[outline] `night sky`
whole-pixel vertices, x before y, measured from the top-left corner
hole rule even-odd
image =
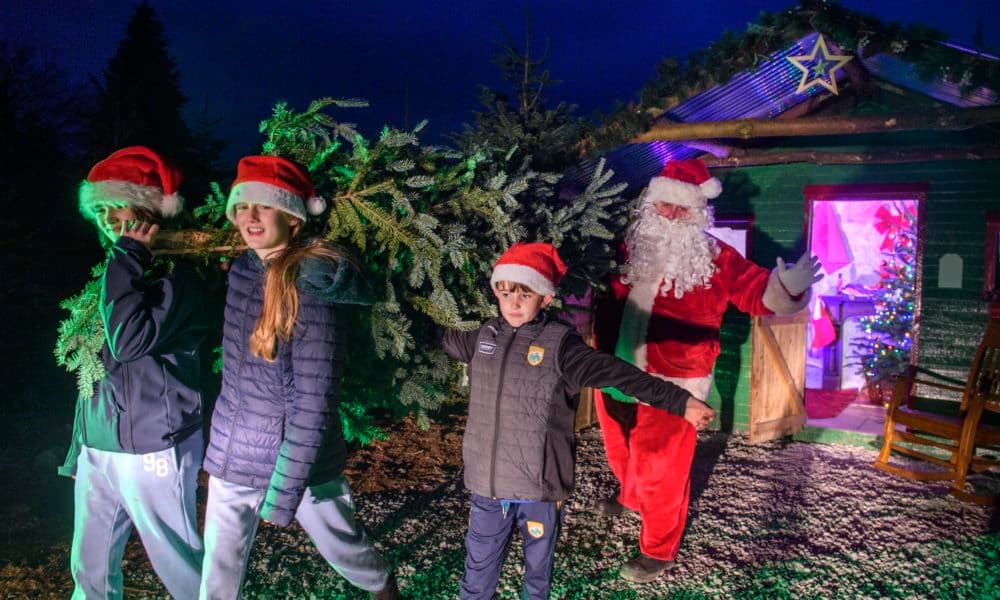
[[[562,84],[552,89],[549,98],[577,103],[582,114],[609,110],[616,99],[633,100],[662,57],[683,57],[715,40],[727,29],[741,31],[761,10],[774,11],[791,6],[791,0],[710,0],[702,3],[660,2],[405,2],[378,0],[334,2],[284,2],[155,0],[151,3],[163,24],[189,100],[188,112],[200,112],[207,105],[209,115],[222,119],[217,134],[229,142],[227,160],[258,149],[256,127],[277,100],[287,100],[295,109],[320,96],[366,98],[372,107],[333,113],[342,120],[359,123],[364,134],[372,137],[383,122],[402,127],[429,118],[426,140],[439,143],[471,119],[470,112],[478,107],[478,85],[498,83],[499,72],[491,63],[506,30],[518,41],[524,40],[525,14],[530,12],[536,54],[549,39],[549,71]],[[99,74],[119,44],[136,2],[122,1],[17,0],[6,3],[0,26],[0,39],[32,47],[82,81]],[[978,15],[983,15],[986,48],[1000,47],[1000,27],[987,11],[994,3],[990,0],[892,0],[879,2],[848,0],[841,4],[888,20],[929,24],[946,32],[954,42],[972,45]]]

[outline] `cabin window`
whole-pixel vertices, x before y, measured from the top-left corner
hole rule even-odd
[[[736,249],[745,258],[752,259],[752,230],[754,223],[754,216],[747,214],[716,214],[714,226],[708,230],[710,234]]]

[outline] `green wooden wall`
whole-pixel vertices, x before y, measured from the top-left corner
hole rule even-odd
[[[924,216],[923,274],[919,340],[919,358],[922,365],[963,379],[987,320],[987,307],[982,298],[983,259],[986,211],[1000,211],[1000,160],[982,161],[957,161],[899,164],[818,166],[810,163],[713,170],[723,182],[724,192],[714,203],[717,213],[753,213],[756,221],[753,237],[753,259],[762,266],[773,267],[777,256],[793,261],[804,249],[804,186],[813,185],[926,182],[929,186]],[[708,402],[721,411],[721,427],[747,430],[751,350],[749,320],[741,315],[729,314],[723,328],[723,353],[716,365],[716,381]],[[957,253],[964,261],[962,289],[938,289],[938,260],[945,253]]]

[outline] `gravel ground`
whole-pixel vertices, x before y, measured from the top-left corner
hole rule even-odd
[[[632,585],[616,575],[621,563],[636,552],[640,522],[637,517],[598,518],[585,510],[587,503],[614,493],[616,484],[604,460],[599,431],[591,428],[580,436],[578,485],[557,550],[553,596],[561,598],[714,598],[737,597],[835,598],[882,597],[923,598],[1000,598],[1000,520],[991,508],[962,503],[946,495],[944,486],[905,481],[872,469],[875,451],[857,447],[784,442],[750,445],[744,435],[702,434],[695,463],[691,517],[676,571],[652,584]],[[463,538],[467,522],[468,498],[459,477],[430,492],[417,494],[372,494],[358,497],[359,510],[389,561],[396,565],[401,587],[407,598],[455,598],[464,558]],[[300,532],[284,533],[271,530],[259,537],[248,581],[248,598],[360,596],[322,564]],[[522,577],[519,543],[514,542],[499,588],[500,598],[516,598]],[[998,481],[992,477],[981,483],[994,487]]]
[[[604,462],[599,430],[593,428],[581,433],[576,494],[569,505],[556,556],[553,598],[1000,598],[1000,510],[958,502],[946,494],[945,486],[904,481],[871,468],[875,450],[858,447],[789,442],[749,445],[744,435],[701,434],[692,481],[691,516],[676,570],[649,585],[630,584],[618,577],[618,567],[636,552],[640,522],[636,516],[600,518],[584,510],[589,503],[615,493],[616,482]],[[457,583],[462,571],[468,499],[459,474],[444,483],[413,492],[382,492],[357,495],[359,512],[387,559],[395,566],[405,598],[457,598]],[[327,567],[300,529],[262,526],[248,570],[245,598],[366,598]],[[143,560],[125,566],[128,597],[161,597],[162,588]],[[499,598],[516,598],[522,577],[520,543],[515,541],[502,574]],[[980,486],[1000,489],[1000,477],[990,476],[976,482]]]

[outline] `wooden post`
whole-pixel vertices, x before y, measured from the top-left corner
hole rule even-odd
[[[793,137],[923,130],[961,130],[1000,121],[1000,107],[985,107],[933,114],[908,114],[889,116],[866,116],[862,117],[832,116],[804,117],[793,119],[748,119],[682,123],[663,123],[655,125],[647,132],[638,136],[635,141],[640,143],[654,141],[680,141],[701,139],[734,138],[746,139],[764,137]]]
[[[594,339],[592,299],[592,292],[589,288],[582,298],[567,296],[564,300],[564,304],[568,309],[560,317],[564,320],[574,325],[576,329],[588,345],[594,346]],[[579,402],[575,418],[574,429],[578,431],[596,423],[597,419],[594,404],[594,390],[590,388],[582,388],[580,391]]]
[[[156,255],[214,254],[228,254],[240,252],[247,248],[238,232],[235,228],[230,230],[172,230],[158,232],[152,241],[151,251]]]
[[[1000,146],[980,147],[966,148],[928,149],[899,150],[874,152],[859,151],[855,152],[832,152],[809,150],[774,152],[759,152],[735,150],[727,156],[707,158],[703,160],[709,168],[728,168],[797,163],[810,163],[820,165],[845,164],[878,164],[911,163],[958,160],[962,161],[1000,159]]]

